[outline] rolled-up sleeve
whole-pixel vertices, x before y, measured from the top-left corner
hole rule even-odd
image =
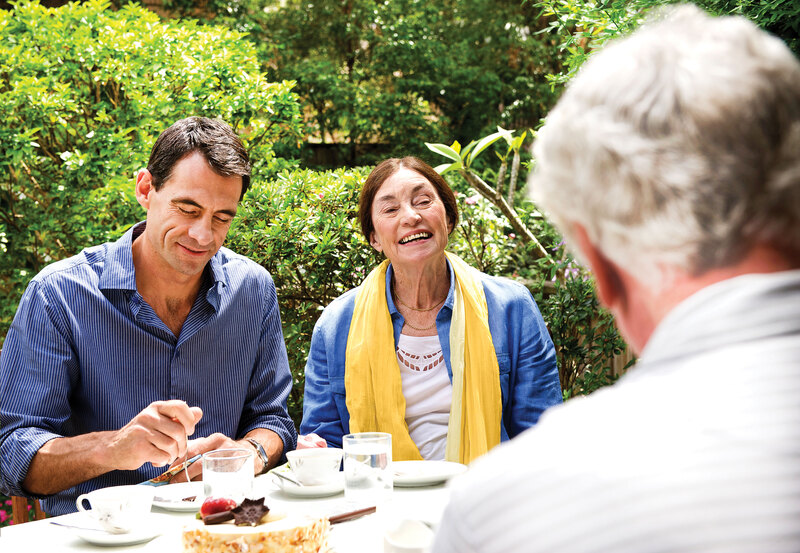
[[[0,409],[0,480],[4,492],[9,495],[31,495],[21,488],[32,459],[45,442],[64,435],[65,426],[70,416],[69,396],[78,373],[76,356],[67,338],[68,330],[58,310],[58,304],[49,297],[45,283],[34,280],[30,283],[23,296],[5,341],[0,362],[0,395],[2,402]]]

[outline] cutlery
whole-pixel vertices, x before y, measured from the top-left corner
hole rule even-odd
[[[356,519],[366,515],[371,514],[376,512],[376,506],[365,508],[332,516],[328,517],[329,522],[331,525],[339,523]]]
[[[122,534],[129,533],[131,530],[124,528],[120,527],[107,523],[109,529],[93,528],[85,527],[74,525],[62,523],[54,521],[50,521],[50,524],[67,528],[79,530],[84,531],[93,531],[100,532],[108,534]]]
[[[304,485],[300,482],[294,478],[289,476],[290,475],[285,474],[280,471],[273,471],[272,473],[280,478],[292,483],[299,487],[303,487]]]
[[[190,465],[202,458],[202,454],[199,454],[167,470],[161,474],[149,480],[139,483],[142,485],[146,485],[159,486],[167,484],[171,478],[183,470],[186,470],[187,481],[189,481],[188,468]]]

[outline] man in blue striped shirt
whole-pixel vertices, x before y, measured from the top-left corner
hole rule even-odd
[[[173,124],[156,141],[147,167],[136,176],[136,197],[148,215],[117,241],[85,249],[78,255],[48,266],[30,282],[5,341],[0,367],[0,485],[6,493],[41,498],[45,511],[55,515],[74,511],[76,496],[101,487],[141,482],[154,476],[175,460],[221,447],[247,447],[257,452],[255,472],[265,471],[296,445],[296,432],[285,405],[292,381],[282,333],[274,283],[267,271],[255,263],[221,246],[250,181],[250,162],[238,136],[223,121],[192,117]],[[196,462],[191,473],[196,476],[202,467]]]

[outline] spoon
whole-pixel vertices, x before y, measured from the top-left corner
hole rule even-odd
[[[272,474],[274,474],[280,478],[292,483],[299,487],[303,487],[304,485],[300,482],[294,478],[287,475],[279,471],[273,471]]]
[[[129,529],[116,526],[109,523],[106,523],[107,528],[91,528],[68,524],[63,523],[54,521],[50,521],[50,524],[67,528],[75,529],[83,531],[93,531],[106,533],[111,534],[123,534],[131,532]]]

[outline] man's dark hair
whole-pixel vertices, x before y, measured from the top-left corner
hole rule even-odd
[[[153,146],[147,168],[151,174],[154,189],[158,191],[171,176],[175,165],[182,159],[191,153],[198,152],[207,160],[213,171],[222,176],[240,176],[242,180],[241,200],[249,187],[251,167],[248,154],[239,138],[229,125],[222,120],[193,116],[178,121],[162,132]]]

